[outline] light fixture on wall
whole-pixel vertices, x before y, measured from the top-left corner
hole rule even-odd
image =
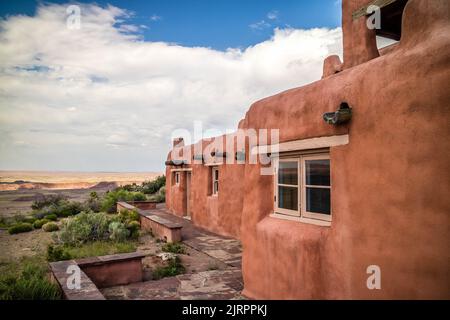
[[[328,112],[323,114],[323,117],[324,121],[328,123],[328,124],[337,125],[345,123],[351,120],[352,116],[352,109],[348,104],[347,102],[342,102],[340,105],[338,110],[334,112]]]

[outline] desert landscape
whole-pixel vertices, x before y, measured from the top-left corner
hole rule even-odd
[[[163,173],[156,172],[68,172],[36,171],[0,171],[0,218],[20,214],[24,214],[28,212],[33,201],[47,195],[61,195],[70,200],[77,201],[82,201],[86,200],[92,191],[102,194],[119,186],[136,183],[139,184],[145,181],[150,181]]]

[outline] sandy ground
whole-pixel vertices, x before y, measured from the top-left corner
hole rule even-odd
[[[47,245],[52,242],[51,233],[45,232],[41,230],[35,230],[30,232],[13,235],[11,235],[5,230],[0,230],[0,264],[17,260],[25,256],[33,256],[46,253]]]

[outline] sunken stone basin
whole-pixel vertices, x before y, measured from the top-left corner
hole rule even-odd
[[[137,252],[129,253],[110,255],[82,259],[54,262],[49,264],[51,269],[53,280],[58,284],[62,291],[65,299],[72,300],[105,300],[98,288],[102,288],[129,284],[143,281],[143,273],[142,260],[146,255]],[[79,270],[80,287],[76,288],[74,280]]]

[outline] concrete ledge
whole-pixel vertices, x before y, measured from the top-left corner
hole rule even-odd
[[[68,300],[105,300],[98,288],[102,288],[119,285],[124,285],[143,281],[142,259],[146,256],[142,253],[132,252],[134,253],[117,254],[81,259],[49,263],[53,279],[57,282],[63,293],[64,298]],[[81,283],[79,289],[72,289],[68,288],[67,280],[73,274],[73,270],[67,274],[70,265],[80,268],[80,277]]]
[[[143,210],[149,210],[156,209],[156,206],[157,202],[153,201],[133,201],[128,203],[130,204],[136,208]]]
[[[152,232],[156,237],[167,242],[180,242],[182,238],[181,233],[182,225],[178,223],[175,223],[161,217],[154,215],[147,216],[141,215],[140,218],[141,225],[141,229]]]
[[[137,208],[130,204],[126,202],[117,202],[117,206],[116,204],[117,209],[117,213],[118,213],[122,210],[136,210]]]
[[[97,287],[87,275],[80,269],[80,276],[81,280],[79,289],[69,289],[67,283],[68,277],[72,275],[71,273],[67,273],[69,266],[78,266],[74,260],[67,260],[69,261],[64,261],[49,263],[52,274],[52,279],[58,284],[62,292],[64,299],[69,300],[106,300],[102,294]]]
[[[156,206],[157,202],[151,201],[133,201],[129,202],[119,201],[121,202],[117,202],[117,213],[120,213],[121,210],[133,210],[137,211],[142,210],[149,210],[156,209]]]

